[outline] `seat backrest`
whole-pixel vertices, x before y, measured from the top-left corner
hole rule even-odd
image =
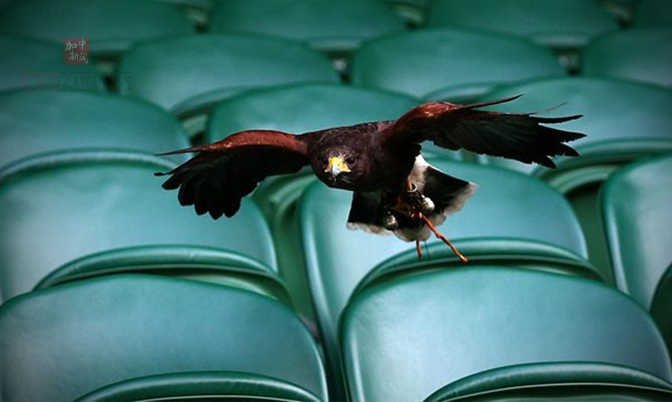
[[[617,286],[640,303],[646,308],[650,308],[655,289],[672,259],[672,232],[670,228],[672,224],[672,178],[670,174],[672,167],[672,154],[652,159],[648,159],[626,166],[612,175],[604,186],[601,202],[602,214],[609,252]]]
[[[182,109],[181,103],[187,103],[194,108],[202,106],[203,102],[210,102],[224,98],[242,90],[258,87],[303,82],[337,82],[339,78],[328,59],[319,53],[292,41],[247,35],[221,35],[210,34],[149,41],[139,44],[123,56],[118,73],[128,73],[129,89],[122,94],[141,97],[170,110]],[[204,101],[198,101],[199,97],[204,97]]]
[[[423,97],[442,88],[453,86],[462,86],[462,90],[473,96],[486,91],[496,84],[543,76],[562,75],[564,71],[550,50],[535,45],[523,39],[475,31],[443,28],[437,28],[392,35],[366,42],[354,53],[352,61],[352,82],[356,85],[380,88],[397,91]]]
[[[219,3],[213,12],[209,32],[233,32],[261,34],[297,40],[310,44],[314,48],[329,52],[348,52],[357,47],[360,42],[374,37],[404,30],[404,23],[386,3],[377,1],[349,2],[277,0],[265,1],[234,0]]]
[[[64,2],[47,2],[40,0],[25,0],[11,3],[4,7],[0,16],[0,31],[13,34],[46,40],[64,46],[64,40],[79,38],[87,39],[90,53],[98,55],[118,55],[138,41],[168,36],[192,34],[195,28],[184,14],[174,5],[160,2],[137,0],[128,0],[111,2],[103,0],[71,0]]]
[[[536,42],[556,47],[579,47],[587,44],[591,38],[603,33],[616,30],[618,26],[616,22],[598,2],[579,0],[547,0],[540,2],[521,0],[438,0],[433,3],[428,13],[428,26],[463,27],[486,30],[529,38]]]
[[[668,27],[649,27],[616,32],[598,38],[589,44],[583,52],[582,61],[582,73],[588,75],[617,77],[647,82],[672,88],[672,72],[669,67],[672,63],[672,25]]]
[[[566,163],[587,165],[604,159],[623,162],[638,156],[659,152],[663,144],[672,144],[672,116],[668,111],[672,109],[672,91],[666,88],[623,80],[592,77],[565,77],[539,80],[506,86],[487,94],[487,99],[496,99],[514,94],[525,94],[515,102],[496,107],[499,111],[520,112],[541,111],[558,106],[553,110],[542,114],[546,116],[563,116],[581,113],[582,118],[562,124],[563,130],[584,132],[587,136],[570,144],[581,154],[579,158],[559,157],[554,159],[560,169]],[[506,166],[514,169],[542,174],[550,171],[538,166],[528,165],[500,158],[482,158],[485,162],[500,166]]]
[[[299,205],[300,224],[307,270],[319,324],[333,370],[338,370],[336,335],[339,316],[356,286],[365,275],[377,265],[395,254],[414,248],[414,244],[404,242],[393,236],[381,236],[347,229],[346,224],[352,195],[348,192],[329,189],[321,183],[316,183],[307,189]],[[586,246],[579,224],[568,203],[557,191],[537,179],[510,171],[436,159],[433,164],[448,174],[477,183],[479,188],[475,195],[467,201],[462,211],[448,217],[444,225],[438,228],[451,240],[487,238],[496,237],[547,243],[570,251],[579,256],[586,257]]]
[[[334,84],[299,84],[255,90],[221,101],[214,107],[209,121],[206,140],[210,142],[216,141],[236,132],[252,129],[266,129],[283,131],[297,134],[340,126],[344,126],[379,120],[394,120],[421,102],[417,99],[403,94]]]
[[[0,167],[38,153],[79,148],[123,149],[147,152],[151,154],[188,147],[189,143],[188,137],[174,116],[152,104],[136,99],[109,94],[77,91],[48,92],[44,91],[36,92],[19,90],[0,94],[0,150]]]
[[[0,54],[6,55],[0,65],[0,91],[19,89],[30,91],[63,91],[73,89],[78,89],[92,91],[106,91],[106,85],[100,73],[90,64],[69,64],[64,61],[65,57],[64,47],[61,45],[25,37],[0,34]]]
[[[237,289],[172,278],[138,275],[117,275],[76,282],[19,296],[0,307],[0,354],[3,358],[3,368],[0,378],[4,402],[36,402],[69,401],[103,386],[130,379],[155,375],[215,371],[249,373],[284,381],[302,388],[324,400],[326,396],[325,378],[318,349],[310,333],[297,316],[284,306],[266,297]],[[240,384],[246,388],[255,384]],[[256,385],[263,387],[263,380]]]
[[[178,246],[203,246],[235,251],[276,270],[275,255],[268,227],[256,205],[250,200],[244,200],[242,208],[234,218],[224,221],[214,221],[208,217],[198,217],[191,208],[180,207],[175,192],[164,191],[161,187],[162,178],[154,177],[154,172],[170,170],[173,164],[159,158],[140,154],[102,151],[52,154],[26,161],[0,173],[0,257],[0,293],[3,299],[28,291],[52,270],[77,258],[107,250],[151,245]]]
[[[528,270],[484,266],[473,269],[469,268],[427,271],[370,288],[354,297],[343,316],[341,323],[341,343],[348,387],[352,401],[422,400],[443,386],[464,377],[491,369],[519,364],[543,362],[584,362],[607,363],[630,367],[655,375],[669,382],[672,376],[668,352],[652,319],[642,308],[624,295],[600,283],[575,276],[560,275]]]

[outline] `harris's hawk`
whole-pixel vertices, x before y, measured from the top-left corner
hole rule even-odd
[[[193,205],[198,215],[209,213],[215,220],[224,215],[231,218],[238,210],[243,197],[251,193],[260,182],[269,176],[295,173],[308,164],[316,175],[326,186],[353,191],[353,197],[347,226],[375,233],[393,233],[403,240],[415,241],[419,257],[422,253],[418,241],[427,239],[433,233],[444,241],[466,262],[465,258],[434,227],[444,221],[447,215],[460,209],[465,201],[477,189],[475,184],[448,175],[429,165],[421,155],[421,143],[431,141],[439,147],[455,150],[463,149],[477,153],[508,158],[527,163],[535,163],[552,168],[556,166],[549,157],[560,155],[577,156],[577,152],[564,143],[581,138],[584,134],[560,130],[545,125],[579,119],[579,115],[560,117],[539,117],[532,113],[508,113],[478,110],[483,107],[513,101],[516,97],[467,105],[444,102],[430,102],[417,106],[394,121],[380,121],[328,129],[296,135],[278,131],[262,130],[241,131],[215,143],[171,152],[166,154],[198,152],[193,158],[169,172],[156,175],[171,175],[163,184],[163,189],[179,189],[178,198],[182,205]]]

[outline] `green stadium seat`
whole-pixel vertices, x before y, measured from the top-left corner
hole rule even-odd
[[[0,306],[0,353],[7,364],[0,381],[4,401],[52,402],[57,401],[82,401],[193,400],[235,400],[274,401],[326,401],[326,381],[318,348],[308,329],[288,308],[266,297],[238,289],[178,279],[147,275],[115,275],[76,282],[19,296]]]
[[[570,58],[575,56],[574,52],[586,45],[593,38],[604,33],[617,30],[619,25],[597,1],[573,0],[546,0],[542,1],[514,0],[501,1],[497,0],[436,0],[428,12],[428,27],[457,27],[486,30],[495,33],[512,35],[528,39],[542,45],[555,49],[562,55]],[[566,63],[571,70],[574,66],[575,61],[567,58]]]
[[[351,71],[353,85],[386,89],[426,98],[448,100],[458,103],[468,101],[492,89],[495,85],[538,77],[564,75],[564,70],[551,51],[533,44],[523,39],[474,31],[443,28],[423,30],[389,36],[365,42],[353,55]]]
[[[141,151],[152,154],[169,150],[189,147],[188,137],[175,117],[154,105],[140,100],[103,93],[76,91],[60,91],[54,92],[18,90],[0,93],[0,142],[0,168],[26,157],[46,152],[84,148],[92,148]],[[185,161],[184,155],[174,161]]]
[[[75,38],[86,38],[89,42],[90,56],[95,57],[117,57],[139,41],[169,36],[190,34],[194,32],[192,24],[178,8],[172,5],[154,1],[138,0],[128,0],[111,2],[104,0],[69,0],[65,2],[47,2],[40,0],[23,0],[12,2],[3,7],[0,17],[0,32],[46,40],[64,46],[64,40]]]
[[[672,151],[672,116],[669,112],[672,108],[672,91],[661,87],[622,80],[592,77],[569,77],[535,81],[501,88],[486,95],[483,99],[495,99],[516,94],[524,94],[520,99],[497,109],[516,112],[541,110],[560,105],[557,109],[543,114],[550,116],[582,114],[583,118],[562,124],[563,129],[587,133],[586,137],[571,144],[580,154],[579,158],[561,157],[553,159],[558,166],[555,170],[522,164],[500,158],[481,157],[483,163],[526,171],[550,183],[569,198],[582,224],[588,243],[590,260],[600,271],[607,282],[613,283],[610,264],[607,256],[604,236],[599,218],[597,195],[601,185],[614,170],[627,163],[643,157]]]
[[[597,38],[586,47],[583,54],[583,65],[582,71],[585,75],[614,77],[646,82],[672,88],[672,46],[672,24],[668,27],[652,27],[628,30],[610,34]]]
[[[97,389],[75,400],[74,402],[133,402],[144,401],[183,402],[187,400],[224,401],[239,400],[259,402],[318,402],[324,400],[300,387],[285,381],[264,376],[225,371],[214,372],[208,371],[149,376],[123,381]]]
[[[672,260],[672,233],[670,229],[672,222],[672,178],[669,174],[672,170],[672,154],[629,164],[616,172],[605,182],[600,204],[609,253],[613,268],[616,285],[646,308],[650,308],[656,287]]]
[[[672,4],[667,0],[643,0],[635,3],[633,25],[638,27],[651,26],[672,26]]]
[[[456,400],[470,402],[541,401],[598,401],[668,401],[672,396],[672,389],[669,382],[640,370],[633,369],[613,364],[577,362],[573,363],[535,363],[509,366],[490,370],[472,375],[449,384],[427,398],[424,402],[444,402]]]
[[[388,5],[381,1],[345,2],[332,1],[292,0],[231,0],[224,2],[220,2],[213,12],[209,32],[229,32],[258,34],[285,38],[305,42],[313,48],[332,56],[341,57],[346,56],[359,46],[361,42],[375,37],[405,30],[403,22]]]
[[[271,129],[294,133],[303,133],[337,126],[357,124],[370,121],[394,119],[420,103],[417,99],[399,94],[332,84],[299,84],[293,85],[248,91],[220,102],[214,106],[206,133],[206,142],[214,142],[236,132],[252,129]],[[306,186],[318,180],[308,166],[297,175],[279,176],[266,179],[254,193],[254,198],[266,216],[273,234],[281,274],[292,294],[300,298],[294,307],[306,316],[312,316],[312,306],[305,279],[305,272],[296,219],[296,204]]]
[[[588,371],[580,382],[592,382],[596,387],[585,400],[634,400],[622,397],[638,393],[642,383],[658,391],[658,395],[672,396],[672,372],[667,349],[653,320],[640,306],[621,293],[600,283],[579,277],[495,266],[478,268],[436,269],[392,279],[366,288],[354,295],[341,318],[340,343],[344,361],[344,369],[351,401],[422,400],[439,391],[451,396],[466,398],[484,391],[520,392],[528,379],[532,384],[539,382],[539,377],[556,382],[571,376],[581,378],[580,370]],[[541,384],[536,395],[543,395],[545,387]],[[577,393],[587,386],[574,384]],[[491,400],[541,400],[519,398]],[[453,399],[429,398],[430,401]],[[621,397],[609,399],[610,394]]]
[[[225,284],[244,283],[285,302],[288,297],[277,272],[275,254],[269,229],[258,208],[251,200],[246,200],[236,217],[226,222],[217,222],[205,217],[198,217],[192,209],[179,206],[175,193],[161,189],[162,178],[154,177],[153,172],[170,170],[174,164],[160,158],[139,153],[100,151],[81,151],[46,154],[17,162],[0,172],[0,218],[4,224],[0,227],[0,301],[29,291],[41,281],[40,288],[79,279],[121,272],[149,272],[164,275],[184,277]]]
[[[481,187],[465,205],[463,210],[449,217],[439,229],[462,251],[476,262],[489,261],[506,261],[512,265],[538,268],[545,260],[550,269],[579,274],[594,278],[598,276],[585,260],[586,246],[579,224],[566,200],[555,190],[539,180],[507,170],[437,159],[432,161],[435,166],[449,174],[477,183]],[[406,243],[392,236],[380,236],[347,229],[346,223],[351,201],[350,193],[327,188],[321,183],[316,183],[307,189],[299,205],[299,220],[308,276],[327,359],[332,378],[341,378],[336,337],[339,316],[356,286],[378,264],[385,263],[388,268],[404,266],[414,259],[415,247],[414,243]],[[429,250],[422,263],[444,262],[451,259],[448,247],[431,238]],[[332,391],[338,390],[337,385],[331,385]],[[403,252],[407,253],[400,257],[395,255]],[[453,260],[450,264],[459,265]]]
[[[319,82],[336,83],[340,79],[327,58],[315,51],[291,41],[247,35],[217,35],[211,34],[150,41],[137,45],[124,56],[118,72],[128,74],[129,90],[122,93],[151,101],[176,114],[183,122],[190,134],[198,133],[204,129],[208,111],[214,103],[247,89],[302,82]]]
[[[30,91],[65,91],[73,89],[93,91],[106,91],[106,85],[100,72],[91,64],[83,64],[75,65],[64,63],[64,48],[60,45],[24,37],[0,34],[0,53],[6,56],[0,64],[0,91],[19,89]]]

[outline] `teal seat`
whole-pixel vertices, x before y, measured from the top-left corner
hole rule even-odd
[[[557,191],[539,180],[513,172],[440,159],[429,161],[446,173],[477,183],[480,187],[473,197],[467,201],[462,211],[448,217],[444,225],[438,228],[476,264],[498,261],[534,269],[548,264],[549,269],[596,278],[597,274],[585,260],[586,246],[579,224],[568,203]],[[337,327],[340,314],[359,282],[379,264],[391,271],[415,272],[411,263],[416,260],[414,243],[405,243],[393,236],[380,236],[347,229],[346,224],[352,195],[347,192],[330,189],[320,183],[316,183],[307,189],[299,204],[299,220],[308,276],[323,341],[332,378],[341,378],[337,342]],[[421,264],[436,265],[443,263],[458,265],[447,246],[432,238]],[[423,271],[423,265],[418,265],[416,270]]]
[[[600,203],[609,254],[613,268],[616,285],[646,308],[650,308],[656,287],[672,260],[672,233],[670,229],[672,221],[672,178],[669,174],[672,168],[672,154],[655,158],[647,159],[626,166],[614,173],[605,183]]]
[[[89,42],[90,55],[96,57],[116,57],[130,48],[132,44],[139,41],[169,36],[192,34],[195,29],[183,13],[175,6],[155,1],[135,0],[128,0],[112,2],[104,0],[69,0],[65,2],[45,2],[41,0],[25,0],[8,3],[0,14],[0,32],[46,40],[61,46],[63,53],[64,40],[75,38],[86,38]]]
[[[133,402],[148,400],[166,402],[183,402],[187,400],[224,401],[239,400],[258,402],[262,401],[273,402],[318,402],[324,400],[300,387],[287,382],[265,376],[226,371],[208,371],[148,376],[124,381],[102,387],[76,399],[74,402]]]
[[[244,395],[255,401],[326,401],[325,377],[318,348],[309,331],[288,308],[266,297],[242,290],[173,278],[145,275],[117,275],[76,282],[19,296],[0,306],[0,351],[7,368],[0,379],[4,402],[30,402],[78,401],[184,400],[196,395],[209,400],[240,400]]]
[[[105,91],[107,88],[100,72],[91,64],[72,65],[64,62],[64,48],[60,45],[24,37],[0,34],[0,52],[6,56],[0,64],[0,91],[5,91],[19,89],[31,91],[67,91],[73,89],[92,91]]]
[[[260,1],[232,0],[219,3],[213,12],[209,32],[226,32],[259,34],[297,40],[308,44],[312,47],[333,57],[346,57],[363,41],[379,36],[405,30],[403,21],[383,1],[352,2],[297,0],[266,0]]]
[[[571,363],[536,363],[508,366],[475,374],[449,384],[429,396],[424,402],[466,401],[470,402],[541,401],[582,401],[593,400],[619,402],[634,401],[668,401],[672,396],[672,388],[669,382],[640,370],[633,369],[615,364],[573,362]]]
[[[651,27],[621,31],[603,36],[596,39],[587,46],[583,54],[582,73],[586,75],[616,77],[646,82],[672,88],[672,71],[669,67],[672,63],[672,24],[668,27]]]
[[[188,147],[189,143],[188,137],[175,117],[152,104],[136,99],[121,97],[107,93],[75,91],[63,91],[55,92],[18,90],[0,94],[0,158],[0,168],[20,159],[40,153],[81,148],[122,149],[146,152],[152,154],[164,151]],[[184,161],[185,157],[174,159]]]
[[[146,99],[176,114],[183,122],[190,134],[198,133],[204,129],[208,110],[214,103],[247,89],[302,82],[322,82],[335,83],[340,79],[327,58],[319,53],[292,41],[247,35],[218,34],[174,38],[145,42],[136,46],[125,55],[120,63],[119,74],[128,73],[129,90],[120,93]]]
[[[268,226],[255,203],[247,199],[235,218],[222,223],[196,216],[192,209],[182,207],[177,203],[174,193],[161,189],[161,178],[154,177],[153,172],[169,170],[174,164],[156,157],[129,152],[82,151],[54,153],[22,160],[0,172],[0,260],[0,301],[29,291],[41,281],[40,288],[79,279],[122,272],[145,272],[184,277],[225,284],[245,283],[245,287],[258,290],[284,302],[287,298],[286,291],[278,277],[274,250]]]
[[[414,96],[458,102],[468,102],[499,84],[538,77],[564,75],[564,70],[550,50],[535,45],[523,39],[475,31],[445,28],[421,30],[384,37],[366,42],[353,55],[351,72],[353,85],[380,88],[410,94]]]
[[[582,114],[583,118],[562,124],[563,129],[587,133],[585,137],[571,144],[581,155],[576,158],[564,157],[554,158],[558,169],[552,170],[537,166],[525,165],[499,158],[480,158],[483,163],[523,170],[543,179],[557,188],[569,198],[582,224],[588,243],[590,260],[595,264],[609,283],[613,282],[597,208],[597,194],[602,184],[614,170],[625,164],[643,157],[672,151],[672,115],[667,111],[672,110],[672,91],[661,87],[622,80],[592,77],[568,77],[535,81],[505,87],[490,93],[483,98],[492,99],[517,94],[525,94],[519,100],[498,109],[515,112],[541,110],[560,105],[557,109],[543,113],[547,116]]]
[[[497,0],[439,0],[434,2],[428,13],[428,27],[459,27],[486,30],[494,33],[512,35],[528,39],[538,44],[555,49],[566,59],[565,64],[571,69],[575,67],[576,51],[588,44],[591,39],[601,34],[618,30],[618,24],[598,2],[581,0],[546,0],[542,1],[514,0],[501,1]]]
[[[645,0],[636,2],[634,12],[633,25],[638,27],[651,26],[672,26],[672,4],[666,0]]]
[[[406,95],[333,84],[299,84],[249,91],[222,101],[214,106],[206,134],[206,142],[214,142],[236,132],[252,129],[271,129],[294,133],[303,133],[337,126],[350,125],[371,121],[395,119],[418,104],[418,100]],[[307,167],[296,175],[279,176],[266,179],[254,193],[254,198],[269,222],[278,256],[280,271],[293,295],[299,297],[294,306],[307,317],[312,316],[312,303],[308,292],[296,218],[296,203],[306,187],[317,180],[311,168]]]
[[[580,370],[589,371],[584,380],[605,384],[603,388],[598,387],[588,400],[604,400],[622,385],[630,385],[630,391],[636,391],[640,384],[659,389],[660,393],[670,397],[672,373],[667,349],[651,317],[637,304],[621,293],[600,283],[579,277],[495,266],[478,268],[436,269],[400,277],[365,288],[354,296],[340,320],[340,341],[348,390],[351,401],[423,400],[444,387],[453,387],[446,394],[456,397],[467,397],[489,388],[496,390],[521,391],[526,379],[536,383],[535,374],[558,381],[571,376],[581,378]],[[528,370],[528,375],[515,370],[520,365]],[[548,367],[555,368],[556,375],[548,375]],[[453,399],[429,398],[434,401]],[[601,373],[594,368],[599,365]]]

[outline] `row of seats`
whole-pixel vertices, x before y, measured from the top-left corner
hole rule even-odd
[[[202,131],[209,111],[213,104],[246,89],[303,82],[338,83],[340,78],[326,57],[297,43],[280,39],[230,34],[211,34],[207,35],[189,35],[139,43],[123,55],[115,71],[113,91],[145,99],[177,115],[192,136]],[[352,55],[350,79],[357,86],[401,92],[415,97],[463,102],[473,101],[500,85],[526,80],[563,76],[567,73],[549,50],[520,38],[494,35],[482,32],[443,28],[436,28],[388,36],[368,42]],[[600,38],[586,48],[581,67],[587,76],[624,78],[669,87],[672,78],[667,67],[672,59],[669,44],[672,33],[672,27],[621,32]],[[67,90],[102,91],[106,89],[106,77],[91,64],[77,65],[64,64],[62,47],[14,36],[0,36],[0,51],[16,56],[2,65],[0,90],[23,89],[39,91]]]
[[[312,183],[283,218],[289,225],[275,228],[277,237],[273,237],[256,203],[248,199],[234,219],[221,223],[194,216],[193,212],[178,205],[173,194],[159,190],[160,180],[151,173],[168,169],[174,164],[142,153],[82,150],[39,155],[12,165],[0,173],[0,208],[3,224],[0,245],[3,261],[0,294],[9,302],[33,289],[47,289],[82,280],[126,273],[142,273],[196,280],[245,289],[287,304],[306,319],[315,318],[332,381],[337,381],[341,364],[338,343],[338,327],[342,313],[359,287],[375,282],[380,275],[461,267],[459,260],[441,242],[430,242],[424,259],[418,262],[413,246],[396,239],[349,231],[345,225],[350,203],[350,194],[329,189],[320,183]],[[469,257],[474,271],[487,264],[537,271],[549,271],[601,282],[601,273],[589,262],[584,234],[568,201],[554,188],[534,177],[503,169],[438,159],[431,161],[442,170],[477,183],[482,187],[461,213],[450,218],[442,231]],[[654,305],[653,295],[670,260],[664,228],[669,226],[669,187],[659,180],[672,165],[672,157],[639,162],[651,171],[637,174],[624,184],[612,184],[623,176],[621,169],[608,180],[604,197],[605,225],[619,289],[646,307]],[[285,254],[284,264],[278,269],[275,252]],[[664,309],[662,323],[669,323],[669,314]],[[625,166],[624,171],[632,170],[638,164]],[[290,244],[281,242],[283,238],[291,238]],[[274,244],[287,246],[276,250]],[[291,248],[298,241],[299,250]]]
[[[229,0],[223,1],[194,0],[144,1],[138,0],[110,3],[102,0],[90,1],[78,0],[60,4],[45,4],[38,0],[16,1],[8,0],[2,6],[4,15],[0,20],[5,32],[60,42],[65,38],[81,35],[89,37],[94,43],[92,51],[97,54],[117,53],[126,49],[131,42],[145,39],[192,33],[194,21],[198,29],[213,32],[253,33],[302,41],[320,50],[349,52],[363,40],[405,30],[404,19],[396,11],[415,8],[416,19],[410,24],[434,27],[441,26],[474,28],[527,37],[546,45],[565,47],[581,46],[594,36],[618,29],[617,19],[609,13],[615,2],[624,10],[619,17],[633,20],[633,26],[669,25],[669,4],[663,0],[645,0],[629,5],[616,1],[607,2],[574,0],[553,0],[536,4],[523,0],[502,2],[495,0],[479,0],[475,3],[463,0],[439,0],[425,3],[421,0],[409,1],[368,1],[364,3],[327,1],[292,1],[288,0],[256,1]]]
[[[420,401],[490,401],[555,399],[664,401],[672,398],[672,369],[665,344],[651,317],[632,300],[610,288],[582,277],[485,264],[472,267],[380,272],[358,288],[341,319],[339,340],[349,401],[415,400]],[[17,297],[0,307],[0,353],[5,364],[0,388],[5,402],[34,401],[121,402],[143,400],[182,401],[186,399],[280,401],[308,401],[345,400],[328,396],[326,377],[319,349],[309,331],[289,309],[267,297],[229,287],[158,276],[120,274],[72,282]]]

